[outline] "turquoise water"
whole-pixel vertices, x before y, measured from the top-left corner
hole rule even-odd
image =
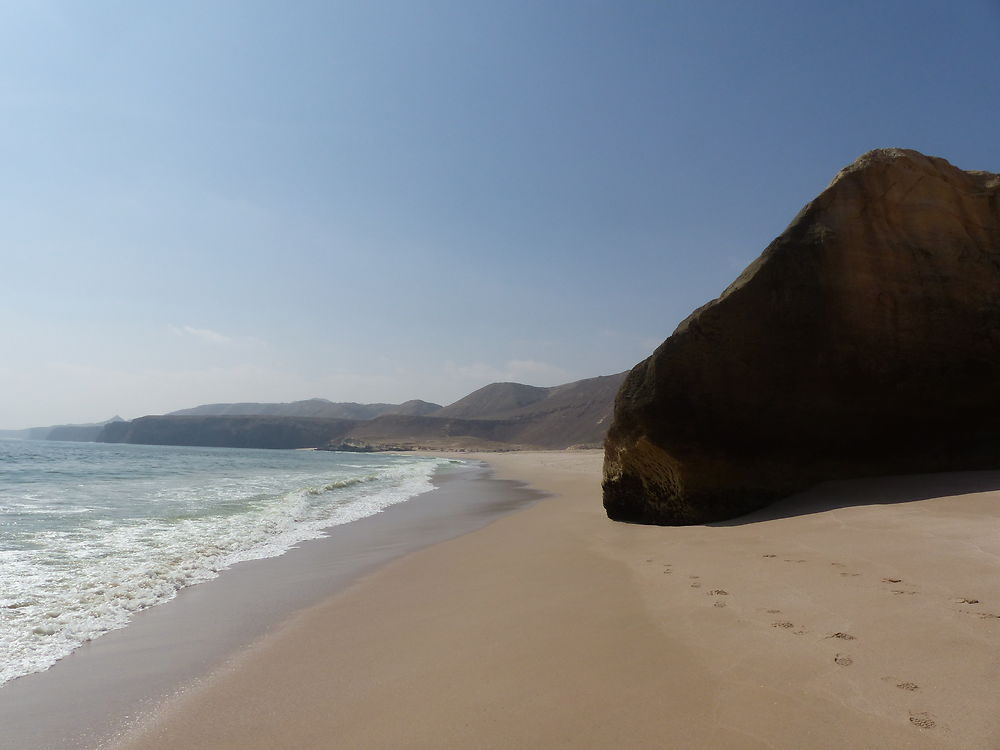
[[[279,555],[305,539],[321,537],[325,528],[363,518],[432,489],[431,477],[445,459],[304,451],[285,451],[0,440],[0,682],[45,669],[86,641],[126,624],[135,612],[170,600],[181,588],[207,580],[235,562]]]

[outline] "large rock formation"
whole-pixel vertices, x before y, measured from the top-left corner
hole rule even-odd
[[[612,519],[661,524],[693,524],[736,517],[821,480],[879,474],[1000,467],[1000,174],[961,171],[944,160],[907,150],[881,149],[867,153],[840,172],[720,297],[692,313],[654,353],[631,371],[616,397],[614,420],[605,443],[604,506]]]

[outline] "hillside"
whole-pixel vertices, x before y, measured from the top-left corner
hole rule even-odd
[[[507,449],[536,448],[560,449],[576,445],[599,445],[603,439],[612,414],[615,395],[626,375],[620,374],[592,378],[549,388],[543,388],[513,383],[495,383],[480,389],[454,403],[427,416],[406,418],[390,415],[359,423],[350,431],[348,438],[357,444],[379,446],[485,449],[502,447]]]
[[[490,384],[431,414],[436,417],[442,417],[466,419],[494,419],[501,418],[516,410],[544,400],[551,389],[509,382]]]
[[[256,415],[210,416],[176,415],[142,417],[128,422],[109,423],[97,438],[97,442],[163,445],[192,445],[214,447],[274,448],[284,449],[313,447],[344,438],[357,421],[352,420]]]
[[[381,414],[387,414],[417,416],[423,416],[435,413],[442,409],[441,405],[417,399],[413,399],[392,407]]]
[[[332,402],[325,399],[315,398],[306,400],[284,403],[262,403],[252,402],[208,404],[172,412],[167,416],[245,416],[249,415],[363,420],[371,419],[385,413],[422,414],[430,413],[440,409],[440,405],[417,400],[408,401],[402,404],[388,404],[384,403],[362,404],[351,402]]]
[[[382,450],[438,449],[443,450],[484,450],[515,449],[526,447],[517,443],[517,431],[509,422],[502,420],[455,419],[423,416],[384,415],[373,420],[358,423],[350,430],[342,441],[334,441],[329,447],[336,449],[344,449],[349,447]]]
[[[603,439],[613,407],[614,396],[626,373],[621,373],[545,388],[513,383],[497,383],[484,387],[444,408],[417,399],[397,405],[379,404],[338,404],[320,399],[280,404],[218,404],[201,406],[167,415],[143,417],[132,422],[109,425],[97,439],[106,442],[274,448],[323,447],[361,450],[384,449],[509,449],[540,448],[559,449],[577,445],[599,445]],[[319,417],[315,413],[366,414],[369,407],[383,412],[372,417],[337,418]],[[246,413],[256,410],[272,412],[262,414]]]

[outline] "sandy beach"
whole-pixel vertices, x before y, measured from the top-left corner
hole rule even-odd
[[[256,642],[282,627],[294,614],[345,590],[356,580],[394,558],[481,527],[542,496],[520,484],[492,479],[488,468],[478,460],[444,466],[434,477],[435,490],[354,522],[328,527],[324,537],[306,540],[280,556],[240,562],[210,581],[181,589],[173,600],[138,612],[127,626],[90,640],[46,670],[18,678],[0,686],[0,747],[21,750],[91,750],[102,747],[174,696],[209,677]]]
[[[522,480],[552,496],[478,530],[398,558],[295,617],[172,701],[115,748],[514,748],[518,747],[665,748],[996,748],[1000,741],[1000,473],[949,474],[830,483],[734,523],[680,528],[638,526],[608,522],[600,503],[600,451],[484,454],[498,478]]]

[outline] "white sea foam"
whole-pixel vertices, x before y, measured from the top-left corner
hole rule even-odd
[[[130,483],[129,490],[139,495],[128,509],[139,508],[142,512],[110,513],[97,502],[102,493],[91,486],[85,505],[22,493],[16,502],[0,494],[0,526],[34,524],[32,533],[6,537],[10,545],[0,547],[0,682],[45,669],[86,641],[126,624],[137,611],[171,600],[180,589],[211,579],[236,562],[280,555],[303,540],[321,537],[325,528],[358,520],[432,489],[431,476],[441,461],[422,459],[384,459],[378,463],[341,463],[331,466],[325,482],[320,472],[258,473],[204,477],[178,484],[155,478]],[[157,513],[162,505],[171,511]]]

